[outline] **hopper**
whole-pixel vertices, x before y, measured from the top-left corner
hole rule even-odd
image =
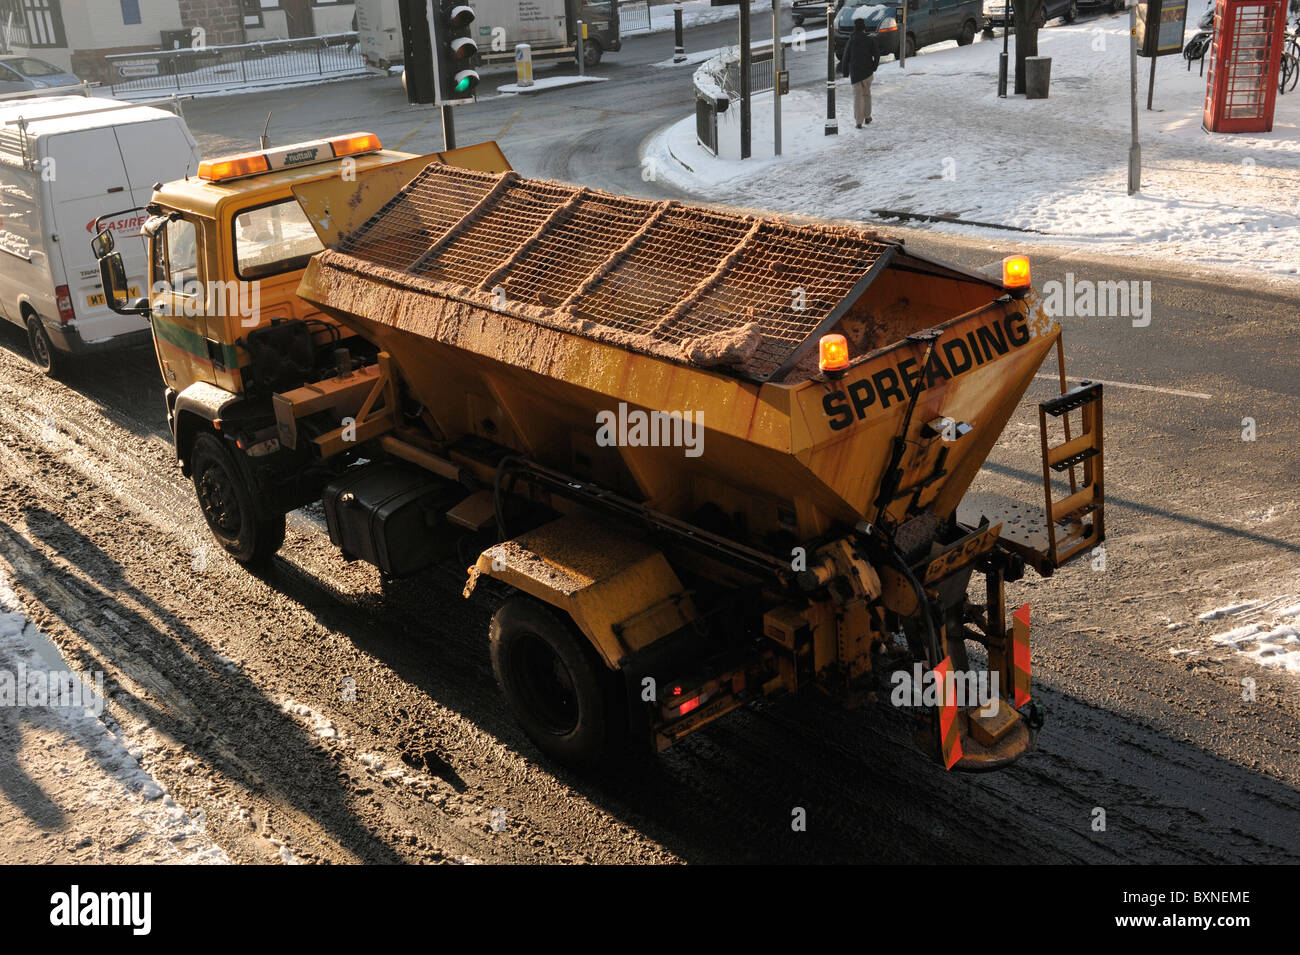
[[[410,393],[405,396],[447,454],[469,460],[491,448],[509,448],[545,466],[598,484],[670,515],[762,546],[769,554],[864,519],[889,528],[922,509],[949,518],[1060,332],[1055,323],[1037,312],[1035,296],[1013,298],[994,280],[933,262],[874,232],[836,225],[804,224],[688,205],[615,196],[580,187],[430,164],[384,206],[311,262],[298,293],[388,353]],[[832,331],[847,337],[853,359],[842,378],[828,379],[816,366],[818,340]]]

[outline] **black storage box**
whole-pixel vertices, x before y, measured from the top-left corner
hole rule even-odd
[[[394,577],[410,576],[429,566],[455,544],[452,534],[442,517],[466,492],[415,467],[379,461],[351,469],[325,487],[323,499],[330,537],[348,559],[364,559]]]

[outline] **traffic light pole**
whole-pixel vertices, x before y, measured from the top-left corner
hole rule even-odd
[[[454,150],[456,146],[455,138],[454,107],[450,105],[441,105],[441,112],[442,124],[444,143],[444,151]]]

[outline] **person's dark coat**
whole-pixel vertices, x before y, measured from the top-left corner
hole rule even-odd
[[[842,61],[842,74],[850,79],[851,83],[857,83],[873,75],[878,68],[880,57],[876,37],[863,28],[854,30],[846,44]]]

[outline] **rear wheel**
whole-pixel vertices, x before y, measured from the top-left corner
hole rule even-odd
[[[1127,9],[1127,0],[1112,0],[1111,8],[1112,12],[1118,13],[1123,12]]]
[[[57,375],[61,362],[50,338],[41,320],[37,315],[29,314],[26,320],[27,334],[33,361],[44,374],[53,377]]]
[[[562,623],[551,610],[530,599],[515,596],[493,615],[490,633],[490,655],[498,683],[516,719],[539,749],[562,763],[583,767],[594,765],[609,754],[619,741],[621,730],[613,677],[596,657],[584,637]]]
[[[906,36],[905,43],[906,58],[910,58],[916,55],[916,45],[914,36],[910,34]]]
[[[237,463],[228,452],[218,437],[212,434],[200,434],[195,440],[191,454],[193,480],[201,509],[211,531],[225,550],[242,563],[251,564],[267,560],[281,548],[285,536],[285,516],[281,514],[266,518],[259,517],[254,509],[253,496]]]
[[[957,40],[959,46],[971,45],[974,41],[976,32],[976,23],[972,20],[968,20],[963,26]]]
[[[1077,19],[1079,10],[1077,0],[1073,0],[1062,17],[1066,23],[1073,23]]]

